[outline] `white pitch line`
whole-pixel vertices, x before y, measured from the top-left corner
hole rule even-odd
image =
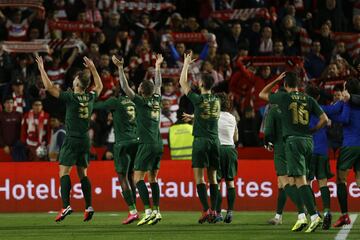
[[[351,224],[349,225],[344,225],[337,235],[336,234],[335,240],[346,240],[352,228],[354,223],[356,220],[358,216],[358,214],[351,214],[350,217],[351,220]]]

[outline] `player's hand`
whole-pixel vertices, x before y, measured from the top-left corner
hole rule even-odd
[[[276,81],[280,81],[286,76],[286,72],[282,72],[275,80]]]
[[[164,59],[162,55],[163,54],[157,54],[156,57],[156,63],[155,64],[156,68],[160,68],[161,64],[162,63]]]
[[[39,70],[44,69],[44,63],[42,57],[40,56],[36,53],[35,56],[35,60],[38,66]]]
[[[194,119],[194,115],[192,114],[183,113],[182,118],[183,121],[187,123],[192,121]]]
[[[96,68],[94,62],[90,59],[86,57],[83,58],[84,62],[85,63],[83,63],[85,67],[91,70],[97,69]]]
[[[271,152],[272,152],[274,147],[273,143],[269,142],[265,144],[264,147],[265,149]]]
[[[114,66],[115,64],[118,68],[123,67],[124,61],[122,57],[120,60],[114,55],[112,56],[112,60],[114,64]]]
[[[4,151],[6,154],[10,154],[10,150],[9,146],[5,146],[4,149]]]
[[[185,52],[184,55],[184,65],[188,66],[196,60],[194,59],[192,59],[192,51],[189,52],[191,53],[186,54]]]

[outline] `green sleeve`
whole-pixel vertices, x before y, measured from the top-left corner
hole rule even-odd
[[[287,93],[282,92],[278,92],[276,93],[270,94],[269,98],[269,102],[272,104],[280,104],[282,102],[283,96]]]
[[[200,95],[197,94],[192,91],[189,91],[187,95],[187,96],[192,103],[193,105],[197,105],[201,100],[201,99]]]
[[[114,110],[116,107],[118,103],[117,99],[114,97],[112,97],[104,101],[99,101],[94,104],[94,109],[99,109],[110,110]]]
[[[318,117],[320,117],[324,112],[320,106],[314,98],[310,97],[309,98],[310,103],[311,107],[311,111],[310,114],[314,114]]]
[[[71,101],[73,93],[69,91],[61,91],[59,96],[59,100],[64,102],[67,103]]]
[[[275,113],[276,109],[273,107],[272,106],[268,113],[265,120],[265,132],[264,130],[265,139],[266,139],[271,142],[274,140],[275,132],[275,127],[276,129],[274,118]]]

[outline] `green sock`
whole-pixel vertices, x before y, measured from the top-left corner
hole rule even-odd
[[[347,188],[345,183],[340,183],[338,184],[337,185],[337,195],[340,207],[343,214],[348,212],[347,193]]]
[[[227,200],[228,204],[228,210],[233,210],[234,206],[235,199],[236,197],[235,188],[228,188]]]
[[[278,190],[277,203],[277,208],[276,213],[281,215],[283,211],[284,207],[286,203],[286,193],[284,189],[283,188],[279,188]]]
[[[136,207],[136,197],[137,199],[136,192],[136,186],[134,186],[136,185],[132,186],[132,192],[133,202]]]
[[[89,177],[85,177],[81,179],[81,184],[82,190],[84,197],[86,205],[85,208],[92,206],[92,202],[91,189],[91,184],[88,178]]]
[[[210,184],[210,197],[211,209],[215,210],[217,205],[218,193],[219,192],[218,188],[218,184]]]
[[[222,197],[220,190],[218,190],[217,199],[216,208],[216,210],[219,214],[221,211]]]
[[[325,186],[320,188],[322,201],[323,203],[324,212],[329,212],[330,210],[330,192],[328,186]]]
[[[70,205],[70,196],[71,184],[71,180],[69,175],[65,175],[60,178],[61,190],[61,196],[63,204],[63,208],[65,208]]]
[[[138,189],[140,197],[144,205],[145,210],[146,209],[150,208],[150,206],[149,193],[146,185],[144,181],[145,180],[141,180],[137,182],[136,185]]]
[[[153,182],[155,183],[150,183],[151,188],[152,192],[153,205],[153,209],[156,210],[160,209],[159,208],[160,193],[159,186],[157,182]]]
[[[202,184],[197,184],[197,192],[199,196],[199,198],[203,208],[203,211],[207,211],[209,208],[207,196],[207,191],[206,186],[203,182]]]
[[[130,190],[126,190],[122,192],[123,197],[125,201],[128,206],[129,210],[133,210],[135,209],[134,205],[135,207],[132,195],[132,192]]]
[[[298,213],[304,213],[304,210],[303,203],[299,194],[298,190],[295,185],[290,186],[288,183],[284,188],[284,190],[286,194],[296,206],[298,210]]]
[[[316,214],[315,205],[312,194],[312,190],[310,186],[308,185],[304,185],[299,188],[299,192],[308,211],[308,212],[311,216],[315,214]]]

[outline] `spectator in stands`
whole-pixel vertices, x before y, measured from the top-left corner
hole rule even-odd
[[[241,35],[242,29],[241,24],[238,22],[231,24],[230,32],[229,30],[225,31],[222,40],[221,38],[220,52],[229,54],[231,58],[235,57],[238,53],[239,49],[243,48],[244,47],[249,47],[249,41]]]
[[[2,46],[0,46],[0,97],[3,97],[6,93],[7,88],[11,78],[11,70],[13,67],[13,61],[10,55],[11,54],[9,54],[3,50]]]
[[[112,160],[113,158],[114,146],[115,140],[115,136],[113,124],[113,116],[111,112],[108,112],[107,114],[106,127],[105,132],[106,130],[106,149],[103,157],[101,157],[105,160]]]
[[[119,14],[116,12],[112,12],[107,22],[104,23],[102,30],[104,34],[106,39],[105,46],[109,47],[116,41],[117,33],[122,30],[122,27],[120,25],[120,14]]]
[[[353,18],[352,25],[352,29],[351,31],[355,33],[360,33],[360,15],[354,15]]]
[[[276,40],[274,40],[274,44],[273,51],[272,55],[275,56],[280,57],[284,56],[284,45],[282,41],[278,39]]]
[[[173,112],[170,110],[171,106],[171,101],[168,99],[163,99],[162,101],[162,105],[160,121],[160,131],[164,145],[167,145],[168,143],[168,137],[169,129],[172,125],[176,123],[177,119],[177,115],[176,112]]]
[[[56,115],[52,115],[50,119],[51,133],[50,137],[51,135],[49,146],[48,145],[49,159],[51,161],[58,161],[58,157],[63,143],[66,135],[65,128],[62,121],[61,122],[61,117]]]
[[[13,104],[14,111],[18,112],[22,114],[28,111],[29,107],[30,107],[29,100],[29,99],[25,93],[24,84],[23,80],[18,78],[19,79],[14,79],[11,83],[12,92],[11,95],[14,101],[14,106]]]
[[[326,65],[326,61],[322,54],[321,53],[321,46],[320,41],[316,40],[312,42],[312,47],[311,51],[308,55],[305,60],[304,66],[307,73],[308,78],[312,79],[313,78],[319,78],[324,70],[325,70]]]
[[[17,11],[13,12],[12,19],[8,19],[0,10],[0,22],[5,22],[5,26],[7,30],[7,40],[12,41],[24,41],[27,39],[27,35],[30,23],[32,22],[37,15],[37,11],[32,12],[32,13],[29,17],[22,19],[22,14],[21,10],[15,10]]]
[[[262,56],[270,55],[273,51],[272,31],[272,30],[269,26],[265,26],[262,30],[261,35],[261,37],[258,51],[259,55],[264,55]]]
[[[14,111],[14,101],[11,96],[6,96],[3,101],[3,110],[0,114],[0,148],[3,149],[6,154],[10,154],[14,156],[13,152],[15,144],[17,144],[20,139],[20,135],[22,115],[18,112]]]
[[[231,63],[231,59],[229,55],[225,53],[220,56],[219,64],[218,65],[217,70],[220,77],[220,79],[225,79],[223,80],[227,83],[226,85],[226,89],[222,89],[225,91],[228,91],[228,82],[229,82],[233,72],[232,70]]]
[[[336,32],[345,32],[347,29],[347,22],[346,18],[343,13],[341,2],[342,1],[336,0],[326,0],[325,2],[325,6],[320,6],[321,2],[319,0],[318,3],[318,7],[319,11],[317,15],[316,23],[316,27],[318,27],[318,28],[323,25],[326,21],[330,20],[332,24],[332,30]]]
[[[328,64],[331,58],[332,52],[335,46],[335,42],[332,37],[331,33],[331,29],[328,23],[323,23],[320,30],[320,34],[318,36],[319,41],[321,45],[321,53],[325,58]]]
[[[299,33],[299,29],[296,25],[296,21],[293,16],[287,15],[286,15],[281,22],[280,30],[278,34],[278,36],[283,38],[284,40],[284,51],[285,55],[290,56],[296,56],[300,54],[300,48]]]
[[[105,100],[112,96],[114,94],[115,88],[115,80],[113,76],[111,74],[110,69],[106,68],[102,68],[100,75],[102,80],[103,85],[103,89],[99,97],[101,100]]]
[[[249,31],[247,32],[246,36],[248,36],[249,42],[249,47],[250,55],[253,56],[257,55],[260,43],[261,35],[261,25],[259,21],[255,20],[255,21],[251,23],[251,27]]]
[[[337,41],[335,48],[334,47],[333,57],[335,57],[336,58],[338,54],[341,58],[342,58],[346,60],[348,63],[352,63],[353,62],[352,59],[348,53],[346,49],[345,43],[341,41],[339,41],[338,43]]]
[[[208,61],[204,61],[202,64],[201,70],[202,74],[209,74],[213,77],[214,81],[214,86],[216,86],[220,84],[220,83],[224,81],[223,76],[220,74],[215,70],[213,65]]]
[[[164,79],[163,82],[162,86],[163,88],[162,99],[164,99],[169,100],[170,104],[170,111],[175,113],[178,111],[179,107],[179,94],[178,94],[174,85],[174,81],[171,79]]]
[[[28,152],[28,161],[38,161],[45,159],[38,157],[36,153],[36,149],[41,146],[47,146],[49,142],[50,138],[50,119],[49,114],[44,111],[41,100],[35,99],[32,104],[32,108],[29,112],[25,113],[22,120],[21,137],[21,141],[27,146]]]
[[[258,134],[259,130],[255,118],[255,112],[253,108],[249,106],[245,109],[245,110],[244,114],[240,117],[239,128],[239,141],[244,147],[249,146],[259,146],[260,142]]]
[[[28,87],[29,83],[34,82],[35,78],[35,73],[34,69],[31,65],[31,61],[28,55],[24,54],[20,54],[16,56],[17,63],[11,73],[11,77],[12,81],[14,81],[18,79],[23,82],[26,86],[26,88]]]
[[[31,27],[28,34],[28,41],[33,41],[41,38],[40,33],[40,31],[38,27]]]

